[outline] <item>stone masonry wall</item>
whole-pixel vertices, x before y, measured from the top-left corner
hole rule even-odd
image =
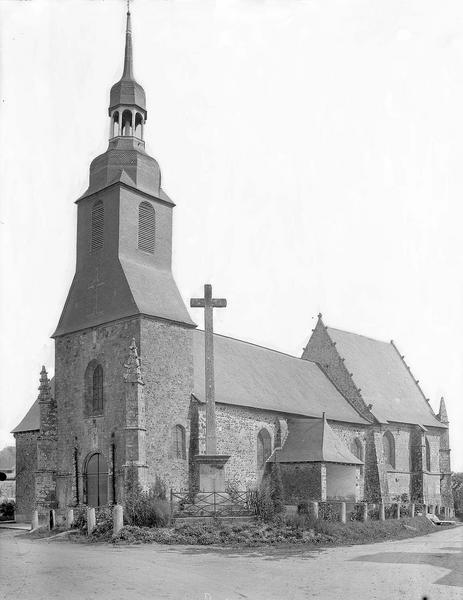
[[[257,469],[257,437],[260,430],[265,427],[270,435],[272,442],[272,450],[274,450],[278,424],[280,420],[286,421],[290,416],[282,413],[237,406],[221,404],[216,404],[217,445],[219,453],[232,455],[225,467],[225,478],[243,490],[250,486],[254,486],[259,483],[263,473]],[[354,439],[359,438],[361,442],[365,443],[365,429],[358,425],[329,421],[330,425],[336,434],[346,445],[350,449]],[[198,403],[199,413],[199,451],[204,453],[205,445],[205,423],[204,404]],[[363,496],[363,474],[358,469],[357,482],[360,496]],[[312,476],[313,470],[307,470],[309,480]],[[307,498],[307,492],[301,490],[302,497]],[[295,470],[290,468],[286,472],[292,472]]]
[[[391,502],[398,496],[406,494],[411,498],[419,502],[422,497],[423,473],[426,469],[425,450],[425,435],[413,425],[401,424],[389,424],[371,430],[371,434],[374,438],[374,444],[376,451],[376,459],[380,485],[379,495],[386,502]],[[431,466],[431,473],[439,474],[439,454],[440,432],[430,428],[426,433],[426,438],[429,442]],[[383,437],[387,430],[394,438],[395,456],[395,465],[391,466],[386,464],[386,458],[383,451]]]
[[[367,428],[358,425],[329,421],[329,424],[338,437],[343,441],[348,449],[355,455],[355,452],[353,451],[355,440],[357,440],[361,443],[362,449],[362,455],[361,459],[365,462],[366,450],[366,441],[368,432]],[[365,489],[364,483],[366,468],[362,467],[356,471],[356,477],[357,499],[364,499]]]
[[[217,404],[216,413],[217,441],[218,453],[232,455],[225,467],[225,476],[227,481],[235,482],[242,491],[249,486],[256,485],[263,475],[263,470],[259,470],[257,466],[257,437],[260,430],[264,428],[270,433],[273,451],[274,447],[277,419],[281,414],[261,410],[229,405]],[[205,419],[202,411],[202,435],[200,439],[200,451],[203,452],[205,448]]]
[[[35,508],[35,475],[37,467],[37,440],[38,432],[15,433],[16,445],[16,520],[26,522],[30,521],[32,512]]]
[[[123,475],[124,447],[124,365],[127,359],[132,338],[139,344],[140,332],[140,319],[132,318],[56,338],[55,349],[55,395],[58,411],[58,452],[57,497],[60,507],[75,503],[77,494],[75,471],[75,448],[77,448],[78,490],[79,502],[85,501],[83,485],[84,481],[83,475],[87,460],[92,453],[100,452],[106,461],[108,468],[108,500],[113,501],[113,476],[116,480],[115,485],[116,490],[121,490],[120,479]],[[97,361],[103,367],[103,385],[104,407],[103,414],[98,416],[87,414],[85,407],[85,375],[87,367],[91,361]],[[112,447],[113,443],[115,447],[115,465],[112,464]]]
[[[281,463],[281,472],[286,504],[297,504],[300,502],[312,500],[319,501],[322,499],[322,480],[321,469],[322,465],[319,463]]]
[[[142,373],[145,385],[143,391],[146,414],[146,459],[148,466],[147,485],[154,484],[157,475],[169,491],[172,487],[175,491],[188,490],[189,476],[188,451],[190,439],[190,405],[193,386],[193,368],[192,335],[191,329],[171,323],[142,317],[139,350]],[[173,429],[177,425],[184,426],[186,433],[186,458],[176,458],[173,451]]]

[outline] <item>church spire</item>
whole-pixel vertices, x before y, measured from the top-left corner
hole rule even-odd
[[[129,2],[127,4],[126,38],[124,62],[124,66],[122,78],[125,79],[133,79],[133,56],[132,41],[131,20],[131,16]]]
[[[131,15],[129,5],[127,5],[125,42],[124,63],[122,76],[120,80],[111,87],[110,98],[109,115],[111,118],[111,130],[110,137],[128,136],[143,139],[143,126],[147,117],[145,92],[141,85],[135,80],[133,72],[133,43],[132,36]]]

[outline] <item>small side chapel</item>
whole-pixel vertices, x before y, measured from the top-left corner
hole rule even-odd
[[[172,274],[172,224],[174,203],[162,188],[160,166],[145,150],[148,113],[144,88],[134,79],[131,16],[127,13],[123,77],[111,87],[109,105],[110,136],[107,150],[91,162],[88,188],[77,200],[77,248],[76,271],[55,333],[55,375],[50,381],[44,366],[40,374],[39,396],[14,432],[17,450],[17,519],[29,520],[33,509],[43,513],[83,503],[94,506],[123,501],[127,470],[134,467],[140,484],[148,488],[158,477],[168,489],[179,491],[218,485],[213,471],[242,490],[259,484],[268,463],[280,463],[287,504],[310,499],[324,501],[329,499],[387,501],[405,493],[413,500],[452,508],[448,419],[443,398],[437,416],[394,343],[388,343],[325,326],[321,314],[301,357],[295,357],[247,342],[198,330],[187,309]],[[204,366],[213,344],[212,373]]]

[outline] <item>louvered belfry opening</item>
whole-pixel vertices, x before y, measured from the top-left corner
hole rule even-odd
[[[155,213],[154,209],[150,203],[146,201],[142,201],[139,206],[139,216],[138,239],[138,248],[143,251],[153,254],[155,250]]]
[[[91,222],[92,220],[91,235],[91,252],[96,252],[103,248],[104,240],[104,206],[101,201],[97,201],[92,208]]]

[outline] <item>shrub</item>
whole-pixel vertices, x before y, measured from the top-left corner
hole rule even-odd
[[[6,520],[10,520],[14,519],[15,503],[14,499],[4,499],[0,501],[0,520],[4,521]]]
[[[234,479],[227,480],[225,490],[228,495],[233,502],[238,502],[240,499],[240,489],[239,482],[236,478]]]
[[[279,463],[275,462],[270,464],[270,496],[273,504],[274,514],[281,514],[284,510],[284,493],[282,480],[281,471]]]
[[[248,490],[248,505],[258,518],[264,521],[270,521],[275,515],[273,500],[272,501],[270,486],[268,481],[264,480],[259,488]]]
[[[363,521],[364,507],[365,501],[361,501],[360,503],[355,503],[350,514],[349,521]],[[379,507],[377,504],[373,504],[369,503],[368,505],[367,512],[368,520],[379,520]]]
[[[463,517],[463,473],[457,473],[453,472],[451,476],[451,482],[453,498],[454,500],[455,514],[457,518],[462,519]]]
[[[319,502],[319,519],[324,520],[331,521],[335,521],[339,520],[340,508],[338,503]]]
[[[73,509],[74,514],[73,527],[79,529],[83,530],[87,528],[87,506],[79,505]]]
[[[354,504],[353,508],[350,514],[350,520],[353,521],[362,521],[363,515],[363,505],[358,503]]]
[[[164,502],[167,498],[166,491],[166,486],[159,476],[156,475],[155,482],[154,487],[153,485],[152,492],[154,497],[160,500],[164,500]]]
[[[113,507],[109,505],[99,507],[95,507],[95,518],[96,524],[92,534],[98,536],[105,534],[112,530],[113,524],[112,513]],[[73,508],[74,512],[74,517],[72,527],[87,532],[87,511],[88,507],[83,504]]]
[[[108,505],[108,506],[97,507],[95,510],[95,515],[96,525],[92,533],[95,537],[103,536],[111,531],[113,527],[113,519],[112,515],[113,507]]]
[[[136,471],[134,467],[130,467],[127,471],[125,501],[124,520],[125,524],[140,527],[163,527],[169,524],[171,517],[170,505],[166,498],[166,487],[159,477],[156,477],[154,486],[147,490],[143,490],[137,479]]]

